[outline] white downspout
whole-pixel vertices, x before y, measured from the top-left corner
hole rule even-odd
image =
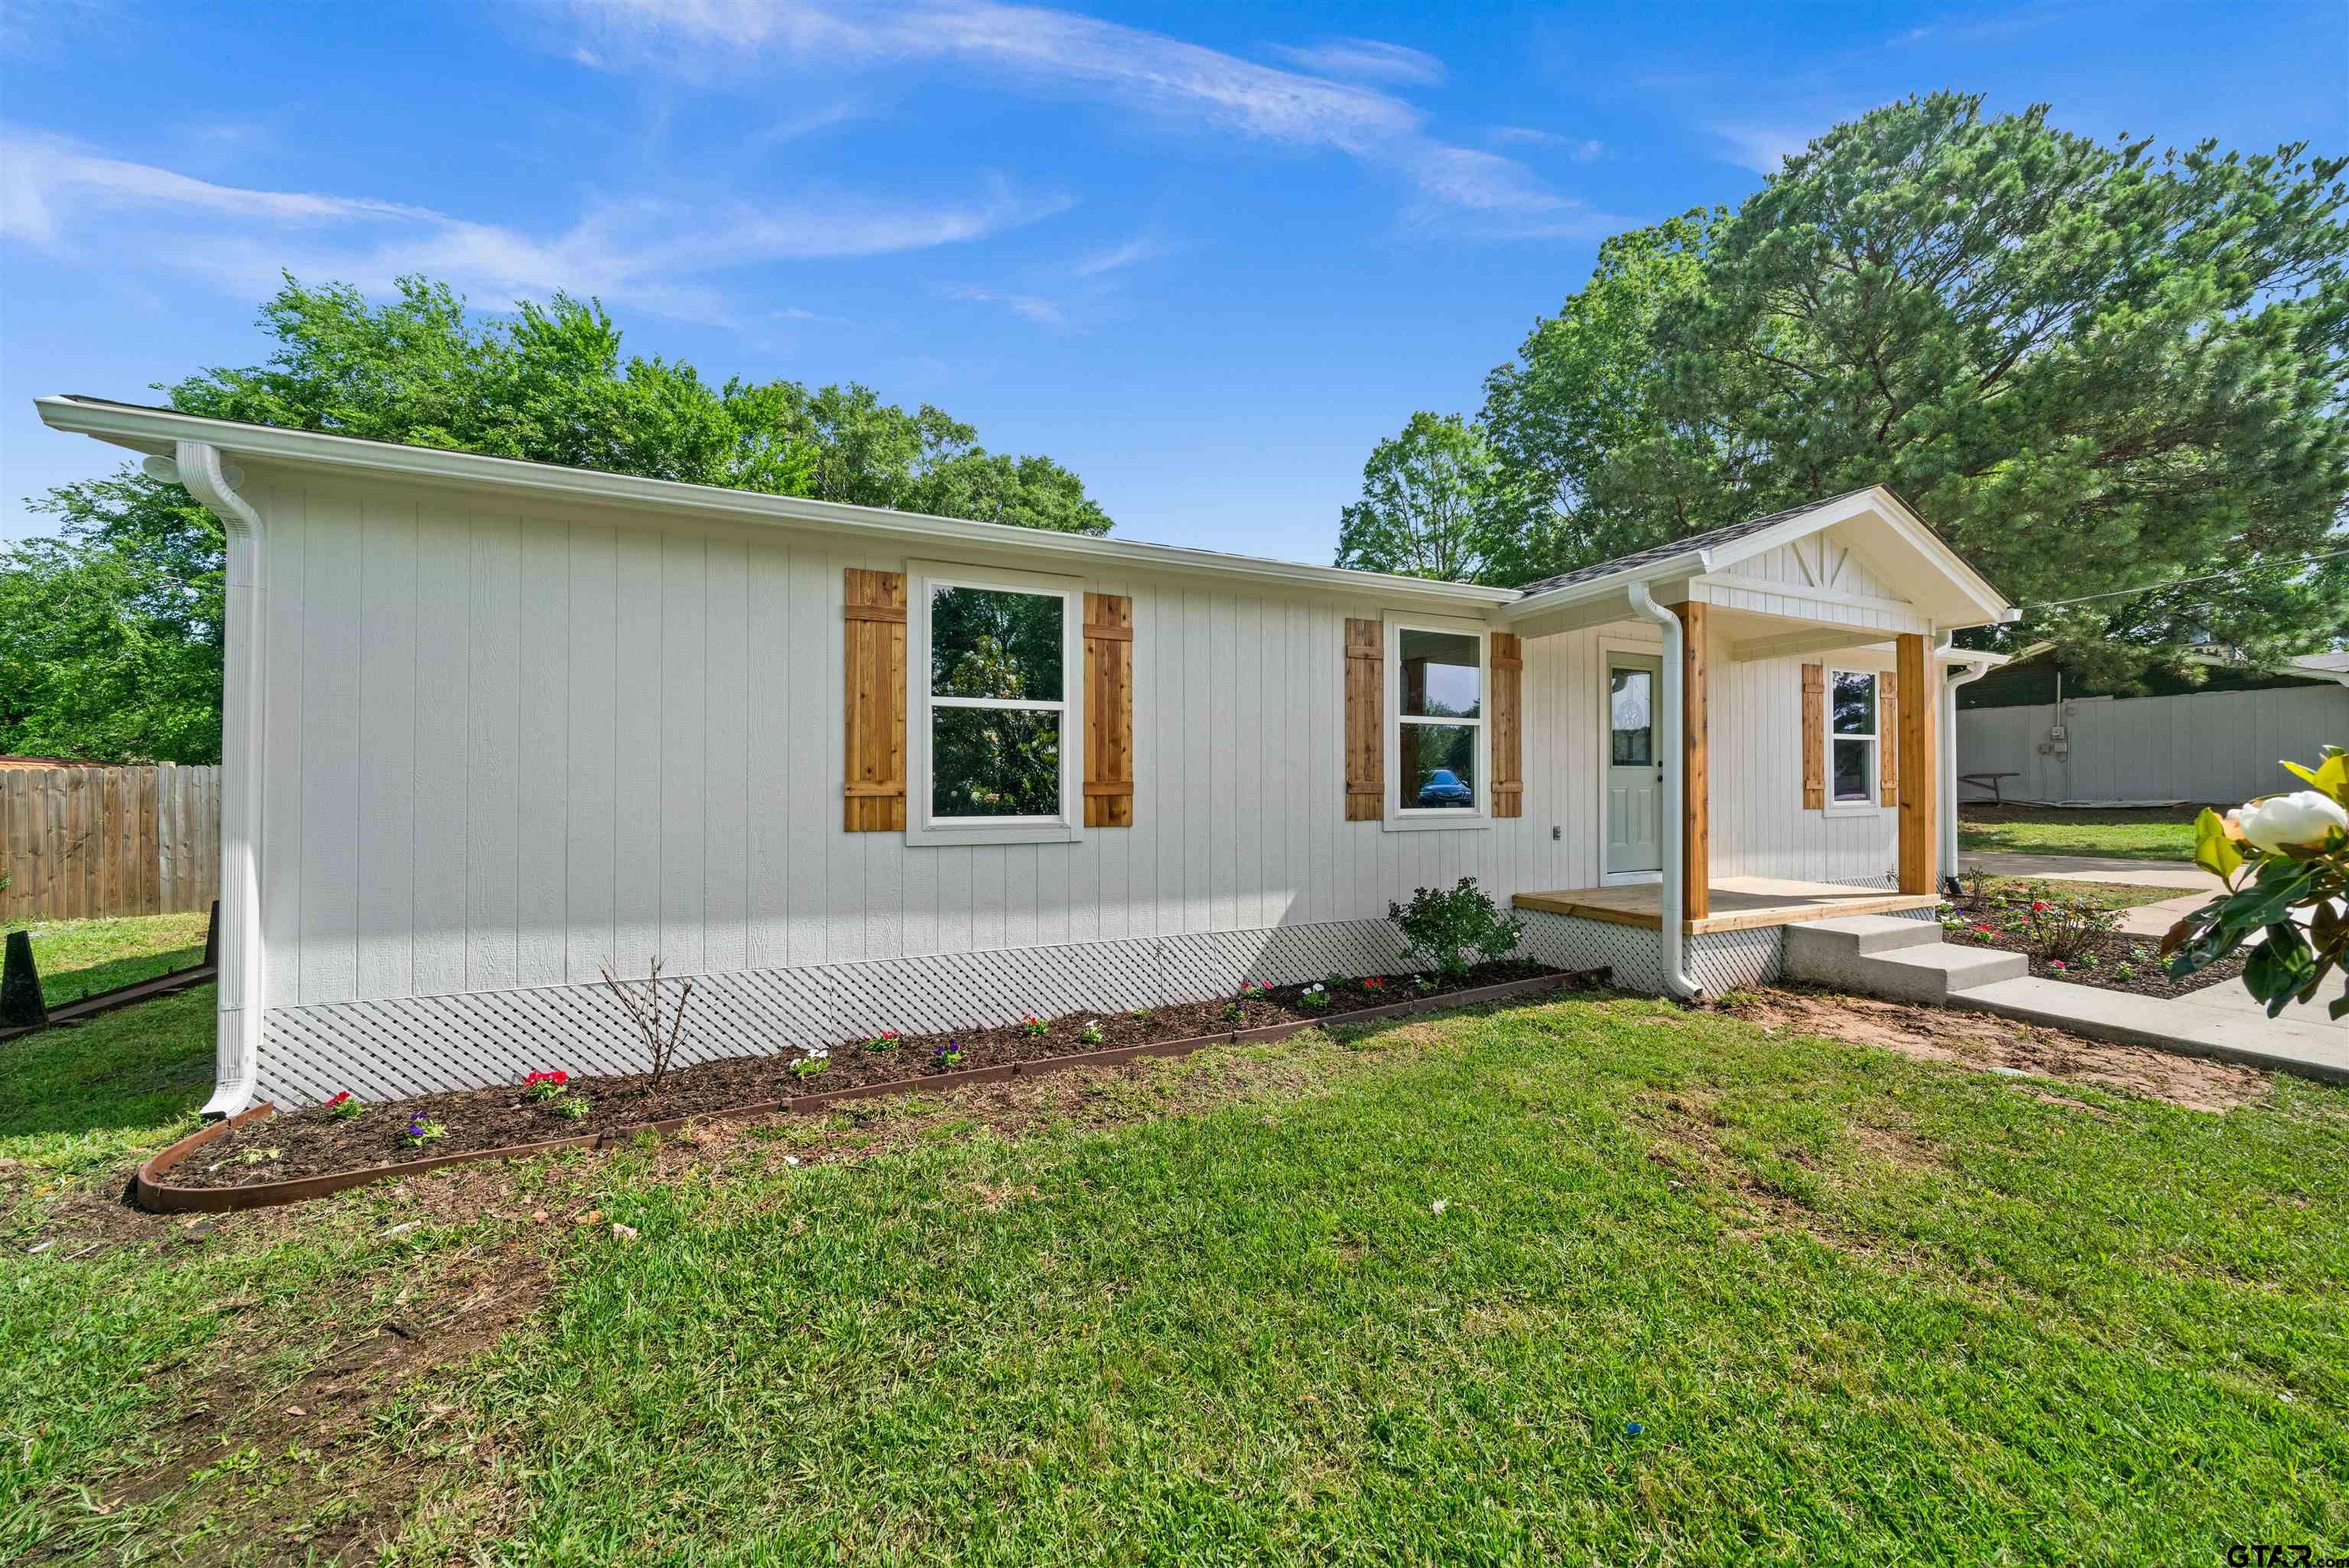
[[[221,828],[222,881],[216,1037],[216,1088],[202,1111],[208,1116],[231,1116],[249,1107],[257,1092],[257,1067],[264,1008],[264,948],[258,886],[264,749],[263,665],[264,593],[261,514],[233,487],[242,478],[210,443],[181,440],[172,459],[150,459],[149,471],[158,478],[174,478],[222,521],[226,537],[222,757],[223,770]]]
[[[1984,676],[1992,666],[1985,663],[1975,663],[1944,670],[1937,724],[1940,729],[1940,828],[1941,875],[1959,875],[1958,753],[1955,688]],[[1937,651],[1949,648],[1951,635],[1943,632],[1937,639]]]
[[[1665,764],[1659,898],[1660,965],[1664,985],[1672,995],[1683,1000],[1694,999],[1702,988],[1683,968],[1684,887],[1682,827],[1685,818],[1685,759],[1683,756],[1684,673],[1683,628],[1678,615],[1656,603],[1644,581],[1629,584],[1630,604],[1636,614],[1657,624],[1661,633],[1661,673],[1658,742]]]

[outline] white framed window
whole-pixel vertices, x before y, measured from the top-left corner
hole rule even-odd
[[[1484,827],[1488,823],[1489,739],[1486,714],[1489,683],[1488,635],[1481,623],[1436,617],[1404,619],[1390,616],[1385,623],[1385,799],[1382,820],[1388,829]]]
[[[1879,747],[1879,674],[1874,671],[1830,668],[1826,673],[1828,719],[1826,740],[1828,810],[1847,812],[1878,809]]]
[[[1082,583],[1075,578],[933,562],[908,562],[907,691],[908,792],[907,842],[926,845],[1072,841],[1082,836]]]

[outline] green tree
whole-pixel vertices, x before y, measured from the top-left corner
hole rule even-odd
[[[1608,559],[1654,542],[1657,522],[1636,496],[1598,498],[1592,493],[1594,478],[1611,455],[1667,434],[1657,406],[1655,325],[1665,303],[1689,295],[1700,284],[1705,240],[1722,213],[1699,211],[1602,242],[1593,276],[1582,291],[1568,297],[1557,316],[1541,318],[1518,349],[1518,358],[1490,372],[1479,423],[1487,433],[1500,472],[1491,515],[1492,559],[1486,581],[1519,585],[1590,561]]]
[[[2302,650],[2349,633],[2349,562],[2302,567],[2304,557],[2339,547],[2349,471],[2344,375],[2349,372],[2349,237],[2341,159],[2308,159],[2302,144],[2248,159],[2204,144],[2156,156],[2142,140],[2105,146],[2050,127],[2044,107],[1985,119],[1979,97],[1941,94],[1884,107],[1821,136],[1730,216],[1651,232],[1630,249],[1670,258],[1647,326],[1610,297],[1630,269],[1607,266],[1560,320],[1593,314],[1623,328],[1596,356],[1607,368],[1629,363],[1627,425],[1581,447],[1545,431],[1594,428],[1607,379],[1548,351],[1545,322],[1518,366],[1496,373],[1486,420],[1514,463],[1537,454],[1568,564],[1878,481],[1890,483],[2012,598],[2027,604],[2156,585],[2160,591],[2035,614],[2013,635],[2058,642],[2064,658],[2101,678],[2124,678],[2193,643],[2218,641],[2259,655]]]
[[[707,383],[690,364],[623,355],[620,332],[599,304],[558,294],[544,305],[523,303],[510,318],[475,321],[448,287],[411,276],[379,307],[347,286],[306,287],[289,276],[258,317],[275,347],[263,366],[212,368],[163,389],[174,409],[219,418],[636,475],[1094,534],[1112,526],[1076,475],[1044,456],[1009,457],[978,446],[975,429],[926,405],[910,413],[860,386],[810,388],[792,381]],[[109,759],[217,760],[223,538],[216,522],[183,490],[126,468],[115,478],[58,488],[32,505],[65,519],[61,537],[16,545],[0,562],[0,748]]]
[[[224,542],[218,523],[182,490],[126,469],[119,477],[57,487],[32,506],[61,518],[60,537],[20,542],[0,556],[0,751],[105,760],[219,761]]]
[[[1342,508],[1337,565],[1418,576],[1476,581],[1489,569],[1494,537],[1487,515],[1495,506],[1495,459],[1481,428],[1458,415],[1415,412],[1400,433],[1379,443],[1364,466],[1361,500]]]

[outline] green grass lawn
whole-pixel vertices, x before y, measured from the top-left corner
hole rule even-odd
[[[2192,862],[2196,808],[2115,810],[2070,810],[2020,806],[1991,807],[1968,804],[1961,808],[1960,852],[2002,852],[2058,856],[2091,856]]]
[[[207,928],[207,913],[192,913],[159,915],[39,923],[31,927],[33,950],[46,1003],[53,1008],[82,996],[152,978],[201,962]]]
[[[389,1563],[830,1563],[2206,1562],[2234,1541],[2349,1542],[2349,1091],[2278,1078],[2257,1104],[2218,1115],[2081,1087],[1973,1072],[1636,1000],[1582,998],[1295,1040],[840,1116],[351,1193],[297,1212],[237,1217],[201,1242],[170,1222],[80,1258],[25,1246],[63,1228],[108,1160],[182,1127],[197,1091],[115,1092],[146,1007],[75,1031],[106,1068],[42,1067],[44,1088],[0,1103],[0,1156],[23,1161],[0,1238],[0,1559],[45,1551],[119,1561],[286,1562],[383,1533]],[[533,1274],[543,1293],[481,1348],[438,1360],[503,1288]],[[76,1139],[56,1095],[110,1125]],[[185,1072],[199,1032],[175,1047],[141,1037]]]

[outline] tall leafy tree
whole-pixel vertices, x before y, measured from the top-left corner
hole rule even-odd
[[[1731,215],[1640,238],[1631,250],[1671,257],[1644,326],[1627,310],[1616,365],[1630,363],[1628,427],[1578,446],[1607,380],[1557,347],[1576,336],[1544,322],[1515,366],[1496,373],[1485,418],[1502,451],[1546,477],[1563,557],[1592,558],[1872,482],[1891,483],[2011,597],[2030,604],[2151,586],[2154,592],[2035,613],[2016,635],[2054,639],[2075,664],[2117,679],[2196,643],[2218,642],[2267,657],[2349,633],[2349,562],[2301,563],[2344,544],[2343,507],[2349,491],[2349,283],[2342,159],[2310,159],[2299,144],[2250,158],[2202,145],[2155,156],[2142,140],[2106,146],[2051,127],[2044,108],[1985,119],[1979,97],[1942,94],[1887,106],[1823,135]],[[1605,319],[1625,267],[1602,273],[1559,320]]]
[[[1400,433],[1379,443],[1364,467],[1361,500],[1342,509],[1337,565],[1436,578],[1478,579],[1490,568],[1494,536],[1489,519],[1495,501],[1496,460],[1482,429],[1461,416],[1416,411]]]
[[[164,389],[173,408],[208,416],[603,470],[1079,532],[1104,533],[1112,522],[1074,474],[1045,456],[1011,457],[979,447],[974,428],[927,405],[909,412],[861,386],[810,387],[790,381],[707,383],[690,364],[623,355],[620,331],[598,304],[560,295],[502,318],[476,320],[446,285],[403,278],[398,298],[376,306],[349,287],[307,287],[289,277],[259,315],[275,347],[263,366],[212,368]],[[222,537],[217,522],[183,490],[126,468],[116,478],[58,488],[32,504],[64,520],[59,537],[20,544],[0,558],[0,748],[109,759],[211,760],[218,758]]]
[[[1700,211],[1603,241],[1592,278],[1581,292],[1568,296],[1557,315],[1539,319],[1518,350],[1518,358],[1490,372],[1479,423],[1487,434],[1499,471],[1488,516],[1492,536],[1486,581],[1515,585],[1652,542],[1658,523],[1640,496],[1593,493],[1596,476],[1614,454],[1669,434],[1657,401],[1655,328],[1665,304],[1689,296],[1700,285],[1705,242],[1722,213]]]
[[[60,519],[59,537],[20,542],[0,556],[0,752],[111,760],[135,758],[204,764],[220,760],[220,690],[224,580],[222,533],[216,521],[181,489],[127,469],[119,477],[59,487],[32,505]]]

